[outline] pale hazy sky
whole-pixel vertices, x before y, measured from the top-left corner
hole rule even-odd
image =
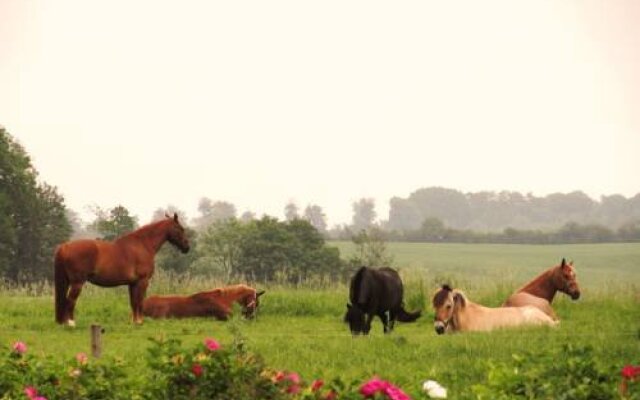
[[[582,190],[593,197],[616,193],[630,196],[640,192],[640,0],[424,1],[132,1],[0,0],[0,123],[27,148],[42,179],[58,187],[70,207],[86,215],[90,203],[109,208],[121,203],[147,223],[154,209],[172,203],[194,217],[200,196],[233,202],[240,213],[246,210],[282,217],[285,204],[292,199],[301,208],[312,202],[323,207],[331,225],[351,221],[351,203],[362,197],[375,198],[379,217],[387,219],[388,200],[427,186],[444,186],[464,191],[513,190],[537,195]]]

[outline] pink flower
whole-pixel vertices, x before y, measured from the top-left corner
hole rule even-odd
[[[220,349],[221,345],[214,339],[210,338],[206,338],[204,342],[206,348],[211,351],[215,351],[219,349]]]
[[[292,384],[287,388],[286,392],[292,394],[296,394],[300,392],[300,385],[298,384]]]
[[[88,362],[88,357],[86,353],[82,352],[76,354],[76,358],[77,362],[81,365],[86,365]]]
[[[28,386],[24,388],[24,391],[25,395],[31,399],[32,399],[37,396],[37,390],[35,387],[31,386]]]
[[[633,379],[638,376],[640,375],[640,366],[627,365],[622,368],[621,373],[622,376],[627,379]]]
[[[300,382],[300,378],[298,374],[294,372],[287,374],[286,379],[288,380],[294,384],[299,384]]]
[[[311,387],[311,391],[314,392],[318,391],[324,384],[324,383],[321,379],[317,379],[312,383]]]
[[[278,382],[282,381],[285,377],[285,373],[282,371],[278,371],[274,377],[274,379],[273,377],[274,382]]]
[[[394,386],[394,385],[389,384],[389,385],[384,391],[387,396],[392,400],[411,400],[409,396],[400,389],[399,388]]]
[[[381,380],[375,376],[369,381],[361,386],[360,393],[365,397],[371,397],[375,396],[375,394],[380,392],[385,394],[389,399],[394,400],[411,400],[409,396],[397,387],[386,381]]]
[[[328,392],[324,398],[324,400],[336,400],[337,398],[337,393],[334,391],[332,390]]]
[[[201,376],[203,372],[203,367],[199,364],[195,363],[197,364],[193,364],[191,370],[193,374],[197,377]]]
[[[13,350],[17,353],[22,354],[26,352],[27,351],[27,347],[25,343],[20,341],[16,342],[15,342],[13,346]]]
[[[383,381],[376,377],[374,377],[366,383],[360,387],[360,392],[363,396],[368,397],[373,397],[376,393],[384,390],[388,386],[388,382]]]

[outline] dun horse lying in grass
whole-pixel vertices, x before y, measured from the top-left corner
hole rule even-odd
[[[521,288],[509,297],[503,305],[503,307],[510,307],[533,306],[538,308],[555,320],[559,320],[551,306],[556,291],[560,291],[570,296],[573,300],[577,300],[580,296],[580,289],[576,279],[576,274],[573,266],[573,262],[567,263],[563,257],[560,265],[548,269]]]
[[[256,290],[249,286],[240,284],[198,293],[188,296],[149,296],[143,303],[143,315],[156,318],[208,317],[212,316],[220,320],[227,320],[232,312],[232,303],[237,303],[241,306],[243,315],[247,318],[253,318],[259,305],[259,297],[266,292]]]
[[[537,308],[531,306],[502,308],[489,308],[469,301],[461,291],[454,290],[446,284],[433,296],[433,306],[435,310],[435,317],[434,328],[438,334],[456,331],[489,331],[499,328],[523,325],[544,325],[555,326],[557,322]]]

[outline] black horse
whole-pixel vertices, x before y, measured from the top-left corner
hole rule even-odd
[[[344,318],[349,324],[352,335],[368,334],[371,328],[371,323],[374,316],[379,316],[383,323],[385,333],[391,332],[396,319],[402,322],[413,322],[422,315],[420,311],[409,313],[403,309],[403,285],[398,273],[393,269],[387,267],[376,269],[361,267],[351,279],[350,288],[350,300],[351,304],[347,304],[347,311]]]

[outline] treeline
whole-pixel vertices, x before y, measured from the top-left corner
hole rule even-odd
[[[14,283],[32,282],[52,278],[52,255],[56,246],[70,237],[72,229],[66,214],[64,200],[55,187],[37,181],[37,174],[26,151],[12,137],[4,128],[0,126],[0,279]]]
[[[449,228],[481,232],[499,232],[507,228],[529,231],[548,231],[572,222],[584,226],[599,225],[614,231],[628,224],[640,220],[640,193],[630,198],[617,194],[601,197],[600,201],[595,201],[581,191],[575,191],[568,193],[556,193],[542,197],[510,191],[465,193],[452,189],[437,187],[421,188],[405,198],[395,197],[390,200],[390,208],[388,221],[382,222],[382,228],[388,231],[402,231],[407,232],[419,230],[424,221],[430,218],[438,218]]]
[[[427,218],[423,223],[421,227],[415,230],[386,232],[385,238],[392,241],[459,243],[497,243],[520,244],[567,244],[590,243],[621,242],[640,242],[640,221],[628,223],[615,230],[596,224],[581,224],[570,222],[555,230],[527,230],[511,228],[507,228],[500,232],[479,232],[471,230],[456,229],[448,227],[440,220],[436,218]]]

